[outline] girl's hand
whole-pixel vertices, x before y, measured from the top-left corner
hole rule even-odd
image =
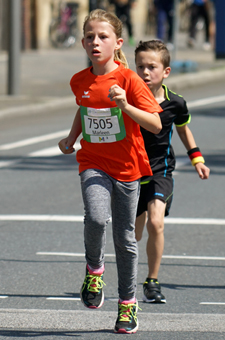
[[[202,163],[197,163],[195,166],[195,168],[201,179],[208,179],[210,171],[210,169]]]
[[[108,96],[112,102],[113,100],[115,101],[117,106],[123,111],[125,111],[124,110],[128,104],[127,101],[126,94],[125,90],[120,87],[117,85],[113,85],[109,90],[109,94]]]
[[[74,145],[74,141],[73,143],[69,138],[69,137],[62,139],[58,144],[59,148],[62,152],[62,153],[66,154],[70,154],[74,152],[75,150],[73,146]]]

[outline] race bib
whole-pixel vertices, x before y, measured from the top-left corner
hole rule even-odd
[[[126,134],[122,112],[118,107],[110,108],[97,109],[93,108],[89,108],[82,106],[80,106],[83,139],[91,143],[110,143],[114,142],[119,141],[125,138]]]

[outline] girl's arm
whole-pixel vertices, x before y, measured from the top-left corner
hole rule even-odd
[[[196,148],[196,144],[192,133],[188,126],[186,125],[179,127],[177,125],[176,129],[179,136],[182,142],[187,150],[188,151],[194,148]],[[195,168],[201,179],[207,179],[209,176],[210,170],[204,163],[200,162],[196,164],[195,163]]]
[[[79,108],[74,119],[69,135],[65,138],[61,140],[58,144],[59,147],[61,151],[65,154],[70,154],[74,152],[75,150],[73,146],[78,138],[82,131],[81,119],[80,112],[80,108]]]
[[[118,86],[119,85],[114,85],[110,88],[109,97],[111,100],[115,100],[117,106],[138,124],[147,130],[155,134],[157,134],[161,131],[162,127],[161,120],[159,115],[157,112],[150,114],[146,114],[147,112],[137,108],[131,105],[127,102],[125,90]]]

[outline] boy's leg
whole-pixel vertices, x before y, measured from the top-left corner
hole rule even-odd
[[[143,300],[147,302],[166,302],[165,297],[161,293],[161,288],[158,281],[158,275],[162,257],[164,248],[164,216],[169,214],[169,210],[172,202],[173,192],[173,178],[169,176],[168,177],[160,176],[153,176],[153,178],[147,186],[146,193],[146,198],[148,201],[148,220],[147,224],[148,238],[146,246],[146,250],[148,259],[148,276],[146,280],[143,285],[144,295]]]
[[[148,238],[146,248],[148,260],[148,277],[151,278],[157,279],[161,261],[164,249],[164,219],[165,209],[166,203],[160,200],[156,199],[149,202],[148,207],[148,220],[147,224]]]
[[[120,300],[129,300],[135,297],[136,289],[138,255],[137,242],[135,238],[135,220],[140,186],[139,181],[129,182],[121,182],[114,180],[114,185],[112,195],[112,200],[111,204],[112,208],[112,218],[113,236],[116,255],[118,275],[118,289]]]

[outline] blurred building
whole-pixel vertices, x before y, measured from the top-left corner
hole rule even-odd
[[[60,4],[61,5],[66,2],[72,3],[76,3],[79,5],[77,18],[78,36],[79,40],[82,36],[82,28],[84,19],[89,11],[89,7],[91,3],[100,7],[104,7],[108,10],[113,10],[112,6],[110,6],[107,0],[72,0],[68,1],[62,0],[17,0],[21,2],[21,46],[22,50],[37,49],[43,49],[51,47],[49,36],[49,28],[52,21],[59,13]],[[138,40],[143,38],[143,36],[146,32],[146,26],[149,19],[148,14],[149,4],[151,4],[153,0],[136,0],[136,5],[132,12],[132,18],[134,29],[134,37]],[[7,50],[8,34],[8,25],[9,1],[4,0],[0,0],[0,50]]]

